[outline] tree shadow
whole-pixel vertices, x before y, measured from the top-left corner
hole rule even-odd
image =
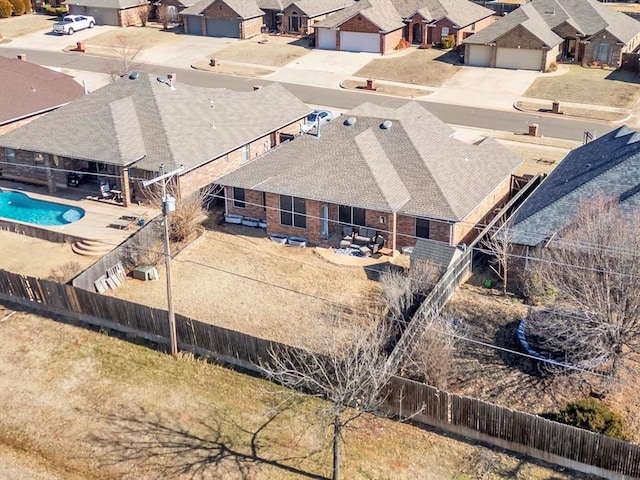
[[[263,441],[260,436],[279,415],[273,414],[255,430],[251,431],[231,423],[232,427],[250,435],[250,442],[235,440],[228,435],[223,428],[228,421],[214,412],[206,421],[192,422],[189,429],[151,415],[143,411],[138,414],[112,414],[105,416],[109,426],[108,431],[98,435],[90,435],[87,440],[96,448],[104,452],[99,467],[111,467],[121,465],[128,467],[141,467],[164,478],[189,478],[193,479],[232,478],[250,479],[254,477],[254,471],[261,466],[267,465],[297,476],[317,480],[328,480],[324,476],[305,471],[290,464],[312,457],[317,451],[307,455],[271,456],[268,451],[268,442]]]
[[[619,81],[627,83],[640,84],[640,76],[638,73],[624,70],[614,70],[604,78],[607,80]]]

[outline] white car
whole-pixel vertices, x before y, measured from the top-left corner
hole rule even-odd
[[[95,20],[93,16],[71,15],[66,15],[61,21],[54,24],[52,29],[55,33],[71,35],[75,32],[87,28],[93,28],[95,24]]]

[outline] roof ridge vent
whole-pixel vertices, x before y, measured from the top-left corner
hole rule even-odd
[[[388,120],[385,120],[381,123],[380,128],[386,130],[391,128],[393,124],[393,122],[392,121],[387,119]]]
[[[345,127],[346,126],[350,126],[354,125],[357,121],[356,117],[350,116],[352,117],[348,117],[344,122]]]

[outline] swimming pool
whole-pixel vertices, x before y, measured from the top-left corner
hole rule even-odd
[[[23,193],[11,191],[0,191],[0,217],[32,224],[46,226],[65,225],[78,221],[84,216],[85,212],[83,209],[52,202],[45,201],[34,199]]]

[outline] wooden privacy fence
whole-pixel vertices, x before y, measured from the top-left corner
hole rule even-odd
[[[640,446],[635,445],[478,400],[456,395],[406,379],[393,377],[387,387],[386,405],[389,412],[402,418],[412,418],[417,422],[438,427],[448,431],[578,470],[614,479],[640,478]],[[95,293],[72,286],[15,274],[0,269],[0,299],[96,325],[132,334],[155,342],[167,344],[169,336],[168,319],[166,311]],[[262,339],[176,314],[178,341],[181,348],[213,357],[228,363],[262,373],[261,361],[269,358],[269,352],[293,348],[286,345]],[[468,251],[457,263],[458,267],[451,270],[451,277],[439,292],[434,293],[434,302],[444,302],[454,285],[470,268],[472,254]]]
[[[634,72],[640,72],[640,53],[622,53],[622,59],[621,68],[624,70]]]
[[[387,401],[389,410],[403,418],[410,418],[414,416],[416,420],[459,434],[472,437],[553,462],[558,463],[553,457],[560,457],[571,461],[596,467],[592,472],[610,478],[640,478],[640,446],[552,421],[538,416],[516,411],[479,400],[454,394],[403,378],[395,377],[389,383]],[[568,463],[567,466],[585,471],[578,466]],[[608,475],[607,471],[621,474],[620,476]],[[536,452],[543,452],[548,455],[536,455]]]

